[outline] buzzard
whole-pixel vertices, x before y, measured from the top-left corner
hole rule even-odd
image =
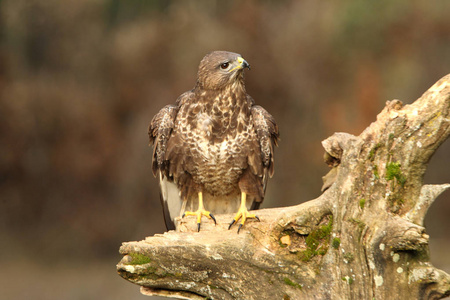
[[[167,105],[156,114],[150,123],[149,130],[150,145],[154,144],[152,169],[155,177],[159,177],[160,195],[167,229],[175,229],[174,222],[175,217],[192,215],[196,216],[198,232],[200,230],[201,218],[205,216],[216,221],[213,214],[232,213],[237,212],[229,227],[241,219],[238,232],[244,224],[247,218],[259,218],[247,210],[258,209],[264,197],[267,180],[274,174],[274,147],[278,140],[278,127],[273,117],[261,106],[255,105],[254,101],[246,92],[244,82],[244,69],[251,67],[239,54],[223,51],[216,51],[206,55],[199,64],[197,83],[193,89],[179,96],[175,105]]]

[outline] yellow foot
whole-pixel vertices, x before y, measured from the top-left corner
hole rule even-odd
[[[198,209],[198,210],[194,212],[186,211],[182,216],[182,217],[187,216],[192,216],[192,215],[197,217],[197,227],[198,231],[200,231],[201,219],[202,216],[206,216],[207,218],[215,220],[214,221],[217,225],[215,217],[210,212],[203,209]]]
[[[203,204],[202,192],[199,192],[198,197],[199,195],[199,206],[198,210],[194,212],[187,211],[182,215],[182,219],[185,216],[192,216],[192,215],[197,217],[197,225],[198,233],[200,230],[201,220],[202,216],[205,216],[210,219],[213,219],[215,224],[217,224],[216,221],[216,220],[212,213],[209,212],[204,209]]]
[[[249,213],[246,207],[246,193],[242,193],[241,196],[241,205],[239,209],[234,218],[230,224],[228,229],[230,229],[233,224],[237,223],[240,218],[241,220],[241,221],[238,228],[238,234],[242,227],[245,223],[246,219],[251,218],[255,218],[259,221],[260,221],[259,217],[257,215]]]

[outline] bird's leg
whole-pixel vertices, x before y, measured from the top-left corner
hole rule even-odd
[[[259,217],[257,215],[249,213],[246,206],[246,194],[245,192],[241,192],[241,202],[240,207],[234,218],[230,224],[228,229],[241,218],[241,221],[238,228],[238,233],[245,222],[247,218],[255,218],[259,221],[260,221]]]
[[[186,211],[182,216],[182,217],[192,215],[197,217],[197,227],[199,232],[200,230],[201,218],[202,216],[206,216],[206,217],[214,220],[214,221],[216,225],[216,220],[212,213],[209,212],[204,209],[203,201],[203,197],[202,192],[200,192],[198,193],[198,197],[199,203],[198,210],[194,212]]]

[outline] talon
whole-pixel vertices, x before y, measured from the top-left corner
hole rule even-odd
[[[211,212],[209,215],[213,220],[215,224],[216,226],[217,224],[216,220],[213,214]]]
[[[186,216],[196,216],[197,224],[197,229],[198,233],[200,231],[201,221],[202,216],[206,216],[208,218],[213,219],[215,224],[217,224],[215,217],[208,211],[205,210],[203,205],[203,201],[202,192],[200,192],[198,193],[198,197],[199,203],[198,210],[194,212],[188,211],[184,212],[182,216],[182,218]]]
[[[248,218],[255,218],[259,221],[260,221],[259,217],[254,214],[250,214],[247,209],[246,204],[246,193],[242,191],[241,198],[241,204],[239,209],[234,218],[230,224],[228,229],[230,229],[232,225],[238,221],[240,218],[241,220],[237,233],[238,231],[238,234],[240,230],[245,223]]]
[[[231,223],[229,225],[228,229],[229,231],[231,227],[235,222],[236,220],[233,219]]]

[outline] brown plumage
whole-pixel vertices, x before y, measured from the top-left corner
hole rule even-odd
[[[231,213],[240,210],[230,226],[242,217],[241,227],[247,218],[258,217],[248,213],[246,209],[257,209],[263,200],[267,181],[273,174],[273,152],[278,139],[278,128],[273,117],[260,106],[254,104],[253,99],[246,93],[243,74],[245,68],[250,68],[248,64],[239,54],[222,51],[215,51],[205,56],[199,66],[197,83],[194,89],[183,94],[178,98],[175,105],[166,105],[153,119],[149,127],[150,142],[154,143],[153,160],[153,174],[160,179],[161,197],[167,229],[174,229],[174,217],[185,215],[196,215],[199,230],[201,216],[213,217],[211,213]],[[199,210],[195,213],[189,212],[198,206]]]

